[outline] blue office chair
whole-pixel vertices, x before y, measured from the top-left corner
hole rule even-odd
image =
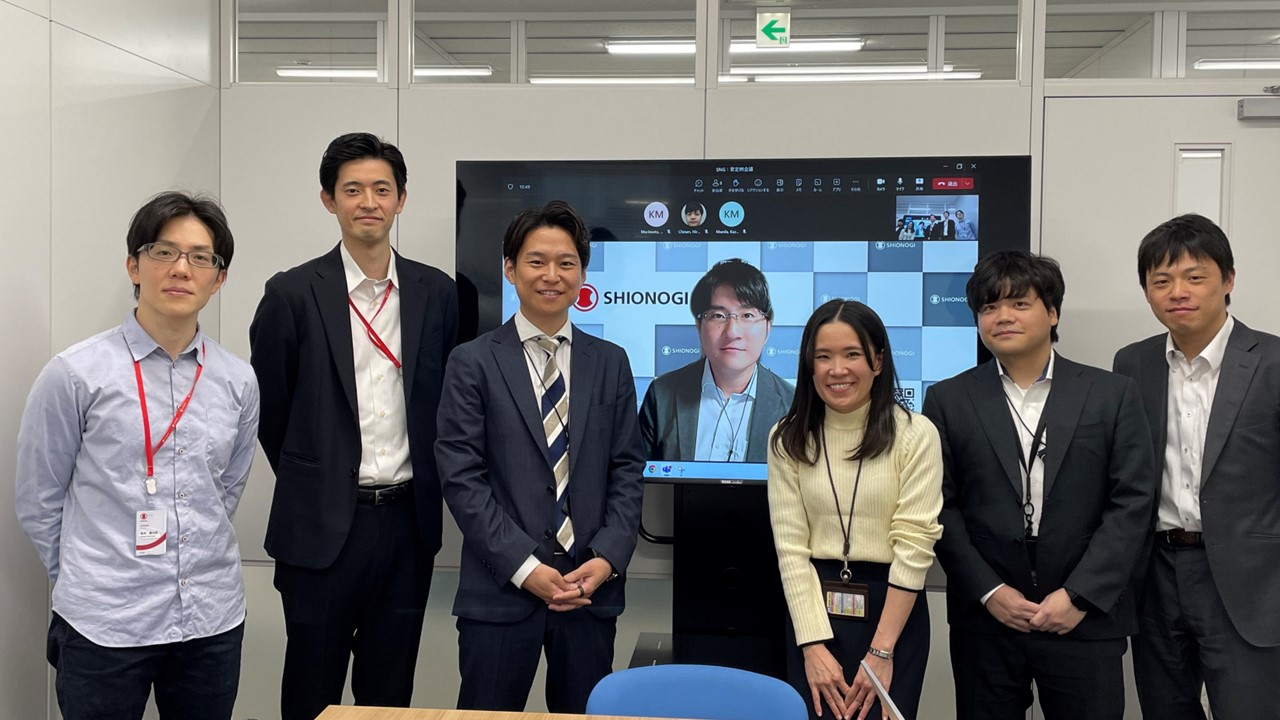
[[[641,716],[660,718],[685,718],[693,720],[806,720],[808,716],[804,700],[789,684],[775,678],[743,670],[717,666],[672,664],[642,667],[617,671],[600,681],[589,696],[586,710],[588,714]]]

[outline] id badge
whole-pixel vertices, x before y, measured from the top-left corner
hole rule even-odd
[[[156,510],[149,509],[137,511],[135,526],[135,555],[140,556],[160,555],[165,554],[167,547],[167,514],[165,510]]]
[[[869,599],[869,590],[867,585],[859,583],[848,583],[837,581],[823,581],[821,585],[824,595],[825,605],[829,616],[840,618],[865,620],[867,616],[867,610]]]

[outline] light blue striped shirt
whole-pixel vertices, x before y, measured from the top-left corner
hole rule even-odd
[[[254,456],[260,394],[250,366],[198,332],[175,362],[140,326],[131,311],[122,325],[77,344],[52,358],[31,389],[19,431],[15,505],[20,523],[34,543],[53,583],[53,610],[91,641],[109,647],[154,645],[211,636],[234,628],[245,619],[245,601],[238,546],[232,520]],[[171,436],[155,454],[156,495],[148,495],[141,412],[133,364],[136,358],[142,369],[153,442],[160,439],[193,382],[198,362],[205,367],[187,410]],[[135,515],[142,510],[167,512],[167,551],[162,555],[135,555]]]

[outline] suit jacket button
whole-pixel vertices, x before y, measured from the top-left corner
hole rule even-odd
[[[351,469],[350,471],[350,475],[352,479],[357,478],[357,469]]]
[[[555,536],[554,535],[553,531],[549,529],[544,532],[544,538],[546,539],[550,539]]]
[[[546,491],[548,495],[554,495],[555,491],[555,487],[551,485],[547,485],[549,486],[546,486]]]

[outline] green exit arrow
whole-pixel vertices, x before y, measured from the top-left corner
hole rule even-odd
[[[777,25],[778,21],[777,19],[771,19],[768,23],[761,28],[761,32],[771,40],[777,42],[779,35],[784,35],[787,31],[787,27],[780,27]]]

